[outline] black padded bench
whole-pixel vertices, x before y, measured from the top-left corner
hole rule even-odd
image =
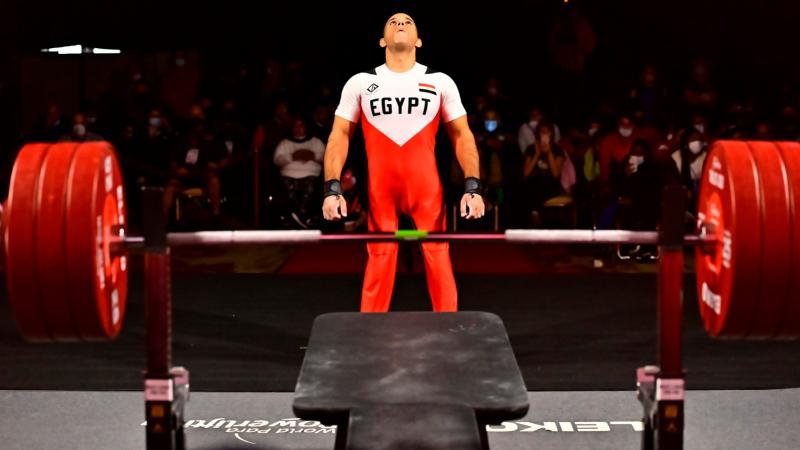
[[[384,314],[334,313],[319,316],[315,321],[296,389],[293,409],[299,418],[319,421],[327,425],[337,425],[336,449],[387,450],[489,449],[485,426],[524,417],[528,409],[527,392],[501,319],[493,314],[482,312],[437,313],[429,312],[393,312]]]

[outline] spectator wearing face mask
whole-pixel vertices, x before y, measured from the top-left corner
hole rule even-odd
[[[681,141],[680,148],[676,151],[672,153],[672,158],[678,171],[681,184],[687,188],[690,194],[691,206],[690,210],[696,210],[696,196],[699,190],[699,184],[702,177],[703,169],[707,153],[707,143],[704,139],[702,134],[692,127],[683,134]]]
[[[646,140],[638,139],[632,144],[630,152],[614,175],[613,185],[617,196],[626,200],[630,206],[626,214],[621,214],[621,228],[637,230],[655,230],[659,218],[661,193],[664,186],[670,182],[670,168],[657,158],[652,148]]]
[[[167,119],[163,116],[160,109],[155,108],[150,111],[144,129],[144,133],[136,137],[133,146],[126,156],[125,160],[130,173],[130,178],[134,178],[139,186],[145,185],[152,186],[164,186],[167,182],[170,165],[175,142],[173,133]]]
[[[631,145],[637,137],[635,134],[635,126],[630,116],[626,115],[621,115],[617,122],[617,130],[607,135],[600,140],[598,148],[600,167],[599,180],[602,185],[606,185],[610,181],[611,167],[612,163],[620,164],[626,158],[629,153]]]
[[[518,142],[520,150],[523,155],[527,153],[530,146],[534,145],[536,139],[535,135],[537,126],[545,117],[540,107],[534,105],[529,112],[528,121],[521,125],[518,132]],[[561,139],[561,133],[559,127],[553,123],[554,131],[554,141],[557,145]]]
[[[528,114],[528,121],[520,125],[517,135],[517,143],[519,144],[519,148],[523,155],[527,152],[529,147],[536,141],[536,126],[543,120],[545,120],[545,116],[540,107],[534,106]],[[552,125],[555,130],[554,141],[557,145],[561,140],[561,129],[555,124]]]
[[[101,141],[105,139],[98,134],[89,131],[88,122],[85,115],[79,112],[73,116],[71,132],[62,136],[59,140],[62,141],[82,142],[91,141]]]
[[[516,144],[513,136],[506,132],[500,112],[490,107],[484,111],[481,126],[476,130],[475,137],[480,159],[481,178],[485,189],[487,190],[486,197],[490,203],[507,206],[500,209],[503,224],[507,224],[514,218],[514,192],[520,183],[519,168],[521,161],[521,156],[516,149]],[[452,163],[457,165],[457,160]]]
[[[164,197],[164,209],[166,214],[173,206],[177,193],[184,189],[202,187],[208,197],[211,207],[211,211],[214,216],[219,216],[221,211],[221,184],[219,176],[219,163],[225,152],[224,144],[218,140],[208,123],[202,106],[196,104],[190,108],[190,118],[187,129],[176,139],[170,170],[170,178],[165,188]]]
[[[529,148],[525,156],[523,170],[526,213],[540,215],[542,206],[546,201],[558,195],[563,191],[561,180],[562,171],[566,159],[566,155],[559,145],[554,142],[554,127],[552,123],[545,121],[541,121],[537,128],[535,144]]]

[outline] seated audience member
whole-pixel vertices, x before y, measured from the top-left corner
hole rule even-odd
[[[518,132],[518,144],[521,152],[524,156],[530,146],[534,144],[536,127],[545,117],[540,107],[535,106],[530,109],[529,113],[528,120],[521,125]],[[561,135],[559,127],[554,124],[554,141],[556,144],[560,143]]]
[[[73,116],[71,132],[62,136],[58,141],[84,142],[91,141],[101,141],[105,139],[97,134],[90,131],[88,127],[88,123],[85,115],[79,112]]]
[[[612,176],[615,194],[629,206],[627,212],[621,215],[619,223],[621,228],[637,230],[655,230],[658,222],[663,187],[670,182],[669,167],[664,164],[664,160],[659,160],[646,141],[639,138],[632,145],[629,154]]]
[[[302,117],[298,117],[293,120],[292,136],[281,141],[276,147],[273,158],[274,162],[279,169],[289,202],[290,216],[296,225],[302,228],[308,228],[314,223],[319,206],[315,201],[321,187],[321,182],[320,178],[325,147],[320,139],[308,135],[306,122]]]
[[[554,133],[554,126],[549,122],[543,121],[537,126],[536,141],[526,154],[523,165],[524,201],[526,213],[532,214],[532,220],[536,226],[537,219],[540,215],[543,204],[548,200],[558,195],[563,191],[561,177],[566,157],[564,151],[553,141]]]
[[[164,191],[164,209],[166,214],[172,207],[177,194],[184,189],[200,187],[204,189],[211,205],[212,214],[217,217],[220,213],[221,203],[221,186],[218,170],[220,161],[225,153],[224,144],[219,141],[207,124],[202,106],[196,105],[191,108],[191,117],[188,130],[177,139],[170,169],[170,178]]]
[[[232,98],[223,102],[215,124],[214,133],[217,140],[222,143],[222,154],[218,165],[220,181],[224,187],[223,196],[226,200],[227,209],[236,213],[241,217],[245,217],[252,209],[253,180],[252,149],[248,132],[241,121],[236,102]]]
[[[672,153],[672,157],[678,172],[680,183],[686,187],[689,193],[690,202],[689,211],[696,211],[696,199],[707,153],[707,144],[703,139],[703,135],[694,128],[690,128],[683,134],[680,145],[680,148]]]
[[[617,122],[618,127],[616,132],[612,132],[602,138],[599,142],[598,148],[600,168],[599,180],[602,185],[608,183],[610,176],[610,171],[612,162],[619,163],[628,155],[631,145],[636,138],[635,127],[634,123],[629,115],[621,114]]]
[[[483,114],[483,121],[476,130],[475,137],[481,163],[481,176],[490,210],[495,206],[502,206],[499,211],[501,216],[500,220],[504,227],[515,220],[516,202],[514,195],[520,182],[519,169],[521,156],[517,150],[513,137],[504,128],[501,114],[495,108],[487,108]]]

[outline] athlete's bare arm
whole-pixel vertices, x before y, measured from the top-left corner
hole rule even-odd
[[[356,128],[356,124],[336,115],[334,121],[325,152],[324,157],[324,177],[325,181],[340,179],[341,173],[348,154],[349,144],[350,140],[354,133]],[[344,197],[340,196],[326,196],[323,203],[323,215],[326,220],[335,220],[347,215],[347,209]]]
[[[464,173],[465,178],[471,177],[480,178],[479,156],[474,136],[469,128],[466,114],[465,115],[456,119],[446,123],[445,127],[454,147],[456,157]],[[461,203],[461,216],[468,219],[479,218],[483,216],[485,211],[485,206],[480,195],[465,194],[462,198]]]
[[[324,156],[324,173],[325,181],[340,178],[342,169],[348,154],[349,142],[356,129],[356,124],[339,116],[335,116],[331,133],[328,140]]]
[[[449,136],[454,147],[456,157],[464,173],[464,177],[471,177],[480,178],[479,167],[479,159],[477,147],[474,136],[469,127],[466,115],[449,122],[445,124],[446,129]]]

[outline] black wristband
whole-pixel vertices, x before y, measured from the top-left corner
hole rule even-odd
[[[337,179],[332,179],[325,182],[324,189],[324,197],[333,196],[338,196],[342,195],[342,187],[340,181]]]
[[[467,177],[465,180],[465,193],[476,194],[481,195],[482,191],[481,180],[475,177]]]

